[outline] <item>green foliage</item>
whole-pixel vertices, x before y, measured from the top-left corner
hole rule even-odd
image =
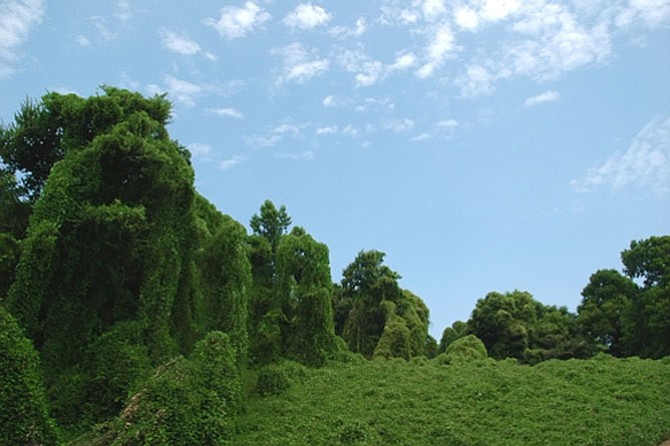
[[[249,238],[249,252],[253,281],[250,304],[251,360],[257,364],[266,364],[286,358],[312,365],[320,365],[335,354],[340,347],[335,336],[332,309],[332,283],[330,274],[329,253],[327,246],[317,242],[301,228],[293,228],[290,234],[284,234],[291,221],[283,205],[278,211],[269,199],[262,205],[260,215],[252,216],[251,225],[255,234]]]
[[[586,334],[607,348],[608,352],[616,356],[626,355],[629,351],[626,345],[625,334],[628,329],[626,326],[630,321],[633,302],[639,292],[634,282],[614,270],[599,270],[590,277],[589,283],[582,292],[583,299],[578,309],[578,322]]]
[[[337,348],[335,337],[331,300],[332,292],[332,283],[330,274],[329,253],[327,246],[317,242],[302,229],[294,228],[290,235],[283,236],[277,249],[276,262],[278,297],[289,324],[284,325],[282,334],[285,356],[310,365],[321,365]]]
[[[270,200],[266,200],[260,208],[260,215],[257,214],[253,215],[250,221],[250,225],[255,235],[262,237],[269,242],[273,253],[275,253],[279,244],[281,237],[286,233],[288,228],[291,224],[291,219],[283,205],[278,210]]]
[[[252,277],[246,241],[247,235],[243,226],[226,216],[221,215],[217,226],[211,229],[213,233],[203,241],[197,260],[199,275],[198,287],[202,297],[202,319],[205,330],[221,330],[229,334],[237,352],[238,361],[242,363],[246,361],[249,347],[248,330],[248,303]]]
[[[410,292],[399,287],[398,282],[400,275],[382,264],[385,254],[378,251],[361,251],[354,260],[343,272],[341,287],[338,291],[335,309],[337,317],[344,320],[342,336],[352,351],[360,353],[369,358],[373,356],[384,357],[397,356],[407,358],[418,355],[425,355],[428,336],[428,309],[420,298]]]
[[[631,242],[630,248],[622,252],[621,256],[625,269],[626,274],[633,279],[642,279],[643,285],[639,294],[633,303],[631,313],[631,321],[627,335],[632,353],[647,357],[659,358],[670,354],[670,236],[651,237],[647,239]]]
[[[41,193],[52,167],[70,151],[82,149],[92,142],[95,137],[108,132],[116,125],[127,120],[135,113],[143,113],[162,128],[168,123],[171,106],[164,96],[158,96],[148,99],[139,94],[111,87],[101,87],[104,94],[84,99],[73,94],[65,95],[50,93],[42,97],[41,102],[27,100],[15,116],[15,122],[7,128],[0,129],[0,156],[5,164],[14,172],[23,173],[22,185],[25,189],[27,197],[34,202]],[[166,135],[165,130],[156,129],[151,136],[155,138]]]
[[[308,370],[303,380],[271,398],[251,397],[246,411],[240,416],[238,431],[230,441],[237,445],[279,445],[308,446],[354,444],[380,445],[486,445],[517,446],[521,444],[566,446],[583,445],[634,446],[660,444],[669,434],[667,421],[670,417],[670,367],[665,362],[635,359],[619,359],[601,356],[593,360],[546,361],[533,367],[518,364],[514,361],[495,361],[490,359],[441,365],[433,361],[368,361],[360,365],[338,365]]]
[[[8,296],[8,305],[41,353],[50,397],[60,405],[55,411],[62,420],[78,420],[83,412],[105,414],[115,410],[124,393],[99,399],[95,408],[86,408],[89,378],[99,372],[85,368],[98,362],[85,363],[86,351],[118,322],[133,321],[141,326],[134,356],[145,350],[154,364],[172,356],[191,334],[193,323],[182,309],[191,307],[196,226],[193,209],[193,172],[174,142],[170,141],[164,127],[169,111],[163,98],[145,99],[121,90],[105,89],[106,95],[87,99],[51,94],[44,98],[39,113],[55,113],[53,119],[62,119],[58,145],[63,151],[63,158],[51,168],[39,200],[35,204],[27,237],[23,242],[15,279]],[[39,193],[39,175],[32,195]],[[121,380],[129,384],[136,379],[126,376]],[[126,384],[108,386],[120,391]],[[20,133],[20,124],[13,131]],[[27,146],[16,150],[30,150]]]
[[[265,365],[259,369],[255,391],[258,395],[263,396],[278,395],[284,392],[293,386],[302,382],[305,378],[307,372],[304,366],[296,362],[286,360],[279,363]]]
[[[223,445],[230,444],[235,415],[239,412],[241,399],[239,373],[236,367],[236,354],[227,335],[220,332],[212,332],[196,345],[192,358],[177,357],[158,368],[154,375],[149,378],[139,391],[132,396],[118,418],[101,426],[77,439],[70,445],[125,446],[198,445]]]
[[[493,292],[478,301],[467,324],[467,332],[475,335],[482,340],[491,357],[496,359],[515,358],[528,363],[534,363],[548,359],[587,358],[597,353],[594,344],[583,338],[579,333],[575,316],[566,309],[543,305],[526,292],[516,291],[504,294]],[[444,332],[449,337],[458,336],[455,331]]]
[[[622,252],[621,256],[627,278],[613,270],[603,270],[595,272],[583,292],[583,300],[578,309],[579,313],[578,322],[585,334],[606,348],[608,352],[618,356],[638,355],[644,357],[659,358],[670,354],[670,236],[653,236],[647,239],[631,242],[630,248]],[[641,282],[640,287],[634,280]]]
[[[480,339],[473,335],[467,335],[456,340],[448,345],[444,354],[446,362],[452,364],[487,358],[488,354],[485,345]]]
[[[461,321],[454,321],[451,327],[446,327],[443,331],[439,346],[439,351],[443,353],[451,343],[462,337],[466,336],[468,333],[468,323]]]
[[[24,337],[16,321],[2,305],[0,305],[0,444],[7,445],[55,445],[57,441],[54,424],[50,418],[42,380],[39,368],[39,358],[30,341]]]

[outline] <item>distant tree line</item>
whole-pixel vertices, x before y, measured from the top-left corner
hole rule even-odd
[[[385,265],[383,251],[361,251],[343,272],[340,284],[332,282],[328,248],[293,223],[285,207],[266,200],[250,221],[251,235],[243,225],[220,212],[195,190],[189,151],[167,135],[171,106],[164,96],[146,97],[124,90],[104,86],[100,94],[88,98],[50,93],[38,101],[25,101],[10,126],[0,128],[0,365],[0,444],[56,444],[61,430],[77,433],[106,420],[111,444],[225,444],[231,428],[230,419],[242,408],[244,372],[289,360],[310,366],[362,358],[410,358],[443,354],[446,362],[472,357],[516,358],[529,364],[552,358],[586,358],[602,350],[617,356],[637,355],[655,358],[670,354],[670,237],[653,237],[635,243],[622,254],[624,274],[608,270],[593,274],[577,314],[537,302],[528,292],[491,293],[477,303],[470,319],[446,329],[439,344],[428,334],[429,311],[422,299],[399,286],[400,275]]]
[[[582,292],[582,300],[575,315],[563,307],[547,306],[537,301],[527,292],[517,291],[503,293],[493,292],[478,301],[469,320],[465,322],[458,321],[444,330],[440,345],[441,350],[460,337],[473,334],[483,341],[491,357],[498,359],[510,357],[529,363],[535,363],[547,359],[586,358],[602,351],[617,357],[636,356],[647,358],[659,358],[670,355],[670,236],[653,236],[644,240],[631,242],[630,247],[622,252],[623,273],[609,269],[595,272]]]

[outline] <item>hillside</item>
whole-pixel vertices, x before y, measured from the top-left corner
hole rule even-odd
[[[435,361],[376,360],[357,365],[335,365],[307,372],[299,383],[279,395],[251,397],[245,414],[241,416],[237,434],[231,443],[238,445],[490,445],[587,445],[632,446],[657,445],[670,436],[670,363],[666,360],[616,359],[600,356],[593,360],[548,361],[532,367],[518,365],[513,362],[488,360],[456,365],[443,365]]]

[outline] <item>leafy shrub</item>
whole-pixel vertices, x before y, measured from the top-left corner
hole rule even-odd
[[[474,335],[468,335],[454,341],[446,347],[445,354],[449,361],[450,362],[466,362],[478,359],[484,359],[488,356],[486,348],[481,340]]]
[[[169,361],[157,369],[140,390],[131,397],[118,418],[77,439],[72,445],[125,446],[195,445],[227,445],[232,434],[234,417],[238,411],[241,398],[239,374],[235,364],[236,353],[230,343],[228,335],[220,332],[211,332],[201,341],[196,344],[193,356],[190,360],[180,356]]]
[[[262,367],[259,372],[256,388],[256,392],[262,396],[277,395],[282,393],[287,390],[295,384],[303,381],[306,375],[306,371],[305,367],[298,363],[291,361],[285,361],[279,364],[272,364]]]

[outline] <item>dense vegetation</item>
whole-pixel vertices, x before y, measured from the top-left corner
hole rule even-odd
[[[633,243],[622,253],[623,271],[601,270],[591,275],[577,313],[540,303],[525,291],[492,292],[478,301],[469,320],[446,328],[439,343],[428,334],[429,311],[421,298],[399,286],[400,275],[385,264],[383,251],[359,251],[337,284],[332,281],[328,248],[293,223],[286,208],[266,200],[250,221],[251,234],[239,223],[220,212],[195,191],[189,153],[165,130],[171,108],[164,96],[149,97],[105,86],[100,94],[89,98],[52,93],[23,105],[10,126],[0,129],[0,223],[0,444],[79,444],[120,445],[195,444],[433,444],[431,437],[445,444],[487,444],[506,427],[515,426],[506,444],[528,443],[542,433],[550,444],[652,444],[670,433],[650,414],[668,418],[668,362],[654,360],[670,355],[670,236],[653,236]],[[548,418],[563,419],[572,432],[560,441]],[[609,356],[585,361],[547,361],[553,359],[590,358],[599,353],[620,357],[640,356],[651,360],[617,360]],[[304,433],[278,431],[288,413]],[[587,410],[585,418],[559,418],[551,406],[567,414]],[[270,424],[260,435],[254,423]],[[616,428],[605,428],[608,421],[624,423]],[[277,409],[279,418],[264,418]]]

